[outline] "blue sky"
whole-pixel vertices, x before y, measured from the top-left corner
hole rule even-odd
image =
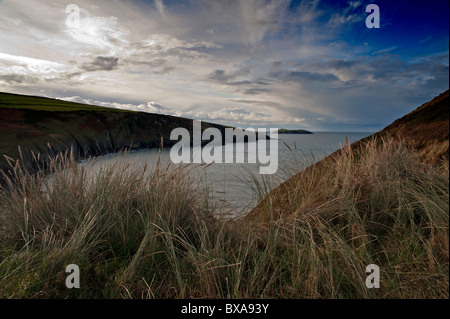
[[[0,4],[0,91],[46,96],[73,101],[180,116],[238,126],[302,128],[318,131],[377,131],[449,88],[449,1],[344,1],[234,0],[226,1],[202,0],[180,1],[169,0],[127,1],[73,1],[80,9],[80,27],[72,28],[67,25],[66,2],[57,0],[50,3],[40,0],[20,1],[2,0]],[[367,29],[365,6],[374,3],[380,8],[380,29]]]

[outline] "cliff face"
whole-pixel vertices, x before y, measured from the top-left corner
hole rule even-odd
[[[184,118],[148,113],[127,111],[83,105],[50,99],[0,93],[0,169],[5,170],[8,166],[3,154],[16,160],[19,156],[19,145],[25,161],[31,166],[31,151],[36,154],[40,153],[41,165],[45,166],[45,159],[48,155],[52,155],[72,148],[78,158],[100,155],[126,149],[140,149],[156,147],[160,147],[162,141],[165,148],[172,145],[178,141],[170,141],[170,134],[173,129],[179,127],[186,128],[192,134],[192,120]],[[225,126],[203,122],[202,130],[211,127],[218,128],[223,134]]]

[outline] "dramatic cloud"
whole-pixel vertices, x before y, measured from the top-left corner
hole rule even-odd
[[[3,0],[0,4],[0,86],[2,91],[46,96],[116,108],[175,115],[241,126],[251,125],[330,130],[359,131],[378,130],[449,87],[448,38],[448,5],[445,1],[433,6],[414,1],[405,3],[379,2],[382,15],[380,29],[368,29],[365,25],[367,1],[272,0],[188,1],[149,0],[141,1],[78,0],[80,27],[67,26],[66,2],[34,0],[21,1]]]

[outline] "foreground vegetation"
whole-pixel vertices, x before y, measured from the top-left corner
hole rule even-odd
[[[326,165],[315,165],[290,180],[276,191],[267,192],[263,184],[255,182],[254,186],[263,200],[247,218],[240,220],[223,219],[208,190],[192,180],[189,168],[159,167],[155,170],[131,167],[119,162],[89,178],[89,166],[78,166],[72,155],[66,153],[52,160],[50,167],[51,179],[46,179],[43,172],[31,175],[17,163],[13,164],[12,175],[7,178],[8,184],[0,189],[0,297],[7,298],[346,298],[449,298],[449,192],[448,161],[440,166],[423,165],[415,153],[399,142],[370,140],[357,150],[346,147]],[[65,266],[77,263],[81,272],[81,289],[65,289]],[[381,271],[381,289],[368,289],[365,285],[365,267],[370,264],[378,264]]]

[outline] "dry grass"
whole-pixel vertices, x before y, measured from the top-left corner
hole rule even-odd
[[[159,166],[154,171],[144,167],[138,169],[117,163],[99,173],[94,179],[88,178],[88,167],[80,167],[68,153],[53,159],[50,166],[51,183],[42,172],[31,175],[16,163],[8,185],[0,189],[0,296],[11,298],[349,298],[448,298],[449,244],[448,221],[448,163],[440,167],[424,166],[414,153],[400,143],[389,140],[382,143],[370,141],[357,151],[346,147],[326,165],[313,166],[268,194],[261,191],[262,202],[245,220],[221,220],[208,190],[194,181],[186,169]],[[78,264],[81,271],[81,288],[69,290],[64,285],[66,264]],[[381,268],[381,289],[368,289],[365,285],[365,267],[373,262]],[[260,185],[255,185],[255,189],[265,189]]]
[[[383,287],[379,292],[382,297],[414,297],[421,298],[448,297],[448,247],[449,197],[448,160],[433,167],[423,163],[419,155],[404,144],[389,138],[385,140],[375,138],[364,143],[355,148],[348,145],[333,156],[303,171],[272,191],[261,195],[262,202],[245,218],[249,221],[301,230],[310,229],[315,244],[320,243],[314,251],[318,255],[323,269],[331,281],[335,274],[348,272],[343,276],[353,283],[359,282],[349,267],[354,267],[355,271],[371,263],[379,264],[384,276]],[[343,292],[335,287],[324,295],[318,287],[314,296],[335,296],[336,291]],[[335,259],[347,258],[340,265]],[[308,249],[304,248],[301,255],[309,254]],[[359,296],[370,296],[361,290]]]

